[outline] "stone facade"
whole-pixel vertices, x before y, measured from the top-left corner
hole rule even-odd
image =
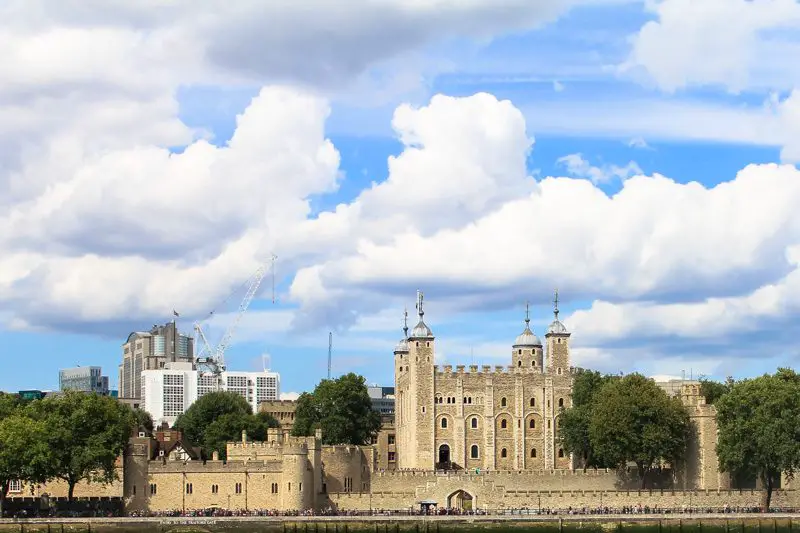
[[[291,431],[294,424],[297,403],[295,400],[271,400],[258,403],[258,412],[266,413],[274,417],[280,424],[281,429],[287,436]]]
[[[570,405],[574,370],[570,365],[569,342],[570,334],[558,319],[558,312],[545,337],[546,349],[530,328],[527,316],[525,329],[511,347],[511,363],[508,367],[471,365],[467,371],[463,365],[439,367],[435,365],[435,337],[424,321],[423,301],[420,293],[418,299],[419,323],[400,342],[394,351],[398,458],[397,467],[402,470],[518,470],[569,469],[572,464],[571,459],[559,445],[558,429],[560,413]]]

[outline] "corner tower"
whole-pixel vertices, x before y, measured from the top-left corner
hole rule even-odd
[[[565,375],[569,373],[570,366],[569,343],[570,334],[565,326],[558,318],[559,313],[558,304],[558,292],[556,289],[554,301],[554,320],[549,326],[545,337],[547,345],[547,367],[548,373],[558,375]]]
[[[397,361],[406,361],[396,366],[396,400],[399,406],[396,410],[396,421],[398,440],[398,468],[433,469],[435,464],[433,414],[435,340],[432,331],[424,322],[423,293],[418,290],[416,307],[420,319],[407,338],[407,353],[395,351]]]
[[[512,348],[512,365],[516,371],[525,370],[539,372],[543,372],[543,352],[542,343],[538,336],[536,336],[530,328],[529,306],[526,301],[525,328],[521,334],[517,337]]]

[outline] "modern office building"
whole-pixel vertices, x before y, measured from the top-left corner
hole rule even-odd
[[[165,368],[154,370],[146,370],[142,372],[142,402],[141,407],[150,413],[156,425],[165,422],[172,426],[179,415],[185,412],[194,401],[207,394],[219,390],[233,392],[245,398],[250,405],[254,413],[258,412],[259,403],[278,399],[280,392],[280,377],[278,373],[266,371],[252,372],[227,371],[222,373],[219,381],[215,375],[198,371],[191,362],[166,363]]]
[[[164,368],[167,363],[187,362],[191,364],[194,360],[194,340],[192,336],[179,332],[175,320],[164,325],[154,325],[150,331],[141,331],[131,333],[122,347],[123,356],[122,363],[119,367],[119,381],[118,394],[120,398],[129,399],[141,399],[142,384],[141,379],[141,372],[145,370],[154,370]]]
[[[86,392],[92,392],[104,395],[109,395],[109,380],[107,376],[103,376],[101,367],[97,366],[89,366],[85,367],[79,367],[59,370],[59,390],[63,392],[67,390],[74,390]]]
[[[368,387],[368,392],[369,396],[372,401],[372,409],[383,415],[393,415],[395,411],[395,391],[394,387],[383,387],[374,385]]]

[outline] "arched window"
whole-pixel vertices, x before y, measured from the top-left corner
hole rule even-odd
[[[520,359],[518,362],[518,367],[521,367],[522,366],[522,362]]]
[[[564,406],[564,400],[563,398],[559,398],[558,403],[558,407],[563,408]]]
[[[559,448],[558,452],[558,456],[559,458],[563,458],[564,456],[564,450],[560,448]]]
[[[479,458],[479,447],[476,445],[472,445],[471,448],[470,453],[470,458],[475,459]]]
[[[507,427],[507,421],[506,419],[502,419],[501,422],[501,427],[502,429],[506,429]]]
[[[537,452],[535,448],[532,448],[530,453],[530,457],[532,458],[536,458],[537,456]]]
[[[471,427],[474,429],[478,428],[478,421],[477,417],[473,417],[471,420]]]
[[[501,397],[501,407],[506,407],[507,405],[507,400],[504,396],[502,399]]]
[[[532,367],[536,367],[536,360],[532,360]]]
[[[441,427],[442,429],[446,429],[448,426],[447,420],[446,418],[442,418],[441,421]]]
[[[507,450],[506,448],[502,448],[501,451],[501,458],[506,458],[507,456]]]
[[[535,419],[530,419],[529,423],[529,427],[530,429],[534,429],[536,428],[536,424]]]
[[[533,398],[530,398],[530,402],[529,403],[530,407],[535,407],[536,403],[535,398],[531,397]]]

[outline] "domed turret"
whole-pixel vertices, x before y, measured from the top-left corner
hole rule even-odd
[[[529,372],[531,371],[538,372],[542,372],[543,354],[542,342],[539,337],[530,329],[529,305],[526,301],[525,323],[525,327],[522,333],[516,339],[512,347],[512,366],[519,371]]]
[[[549,325],[548,330],[548,334],[558,334],[560,335],[569,334],[569,333],[565,325],[560,321],[558,317],[559,313],[558,304],[558,292],[556,289],[555,293],[554,306],[554,321]]]

